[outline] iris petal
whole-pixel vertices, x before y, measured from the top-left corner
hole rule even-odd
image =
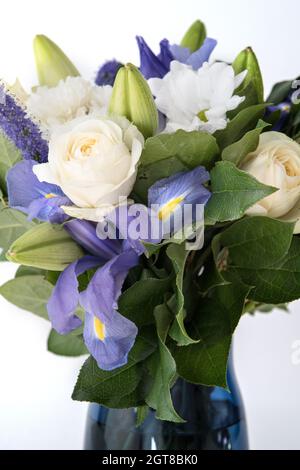
[[[48,314],[53,327],[59,334],[67,334],[80,326],[82,322],[75,314],[77,308],[79,303],[79,294],[77,277],[81,274],[90,269],[97,267],[101,264],[102,260],[91,256],[86,256],[68,266],[60,275],[54,288],[51,296],[47,304]]]
[[[61,223],[68,218],[60,207],[70,203],[69,199],[67,198],[58,186],[39,181],[32,170],[37,163],[31,160],[23,160],[10,169],[7,175],[7,181],[9,204],[12,207],[28,214],[29,219],[37,218],[43,221],[48,221],[52,223]]]

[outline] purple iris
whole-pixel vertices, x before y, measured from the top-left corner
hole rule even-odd
[[[128,250],[115,257],[98,270],[94,275],[88,286],[87,290],[80,295],[80,302],[86,312],[86,317],[84,331],[84,339],[87,347],[96,360],[99,367],[105,370],[111,370],[126,364],[127,360],[128,354],[134,343],[138,330],[135,324],[121,315],[117,310],[117,301],[121,293],[122,286],[130,268],[135,267],[138,263],[138,255],[132,250]]]
[[[210,176],[204,167],[200,166],[193,170],[185,172],[181,172],[164,179],[158,181],[148,189],[148,204],[156,214],[162,225],[161,229],[163,236],[170,235],[182,230],[186,225],[190,225],[197,220],[197,205],[203,206],[207,203],[211,196],[210,191],[202,185],[210,180]],[[189,213],[185,210],[188,206],[191,210]],[[181,217],[174,218],[179,212]]]
[[[27,114],[21,105],[19,105],[12,95],[8,93],[2,84],[0,87],[0,127],[6,135],[15,145],[21,152],[24,159],[29,160],[34,160],[38,162],[47,162],[48,158],[48,144],[43,138],[39,128]]]
[[[143,37],[138,36],[136,37],[140,54],[140,70],[146,79],[157,77],[158,78],[162,78],[169,72],[171,61],[176,60],[191,66],[194,70],[198,70],[209,58],[217,43],[216,39],[206,38],[202,46],[196,51],[192,53],[188,48],[185,48],[178,45],[170,45],[168,39],[163,39],[160,43],[160,53],[156,56],[149,47]]]
[[[104,63],[100,68],[97,73],[95,80],[95,82],[98,86],[109,85],[113,86],[118,71],[123,65],[123,64],[115,60],[111,60]]]
[[[129,245],[120,240],[100,240],[97,236],[95,224],[86,221],[72,220],[65,224],[66,229],[74,239],[84,247],[89,254],[67,267],[60,275],[48,303],[48,313],[54,329],[60,334],[67,334],[81,326],[81,320],[76,314],[76,309],[80,305],[85,309],[84,341],[89,351],[97,362],[98,366],[104,370],[111,370],[127,363],[127,356],[135,341],[137,333],[137,328],[131,321],[120,315],[117,311],[117,302],[120,295],[124,281],[130,269],[138,264],[139,256]],[[79,294],[78,276],[91,269],[98,268],[85,291]]]
[[[43,221],[48,221],[52,223],[62,223],[68,218],[61,207],[71,203],[58,186],[39,181],[32,169],[36,162],[32,160],[24,160],[19,162],[12,168],[8,171],[7,178],[7,184],[9,203],[10,207],[14,208],[28,214],[29,220],[36,218]]]

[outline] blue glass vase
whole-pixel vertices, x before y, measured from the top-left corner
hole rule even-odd
[[[186,421],[183,425],[155,419],[155,412],[151,410],[143,424],[136,428],[136,409],[111,409],[95,404],[89,405],[86,427],[84,449],[89,450],[248,450],[247,428],[243,404],[234,372],[231,356],[227,372],[230,392],[218,387],[209,387],[191,384],[179,378],[172,389],[172,397],[175,408]]]

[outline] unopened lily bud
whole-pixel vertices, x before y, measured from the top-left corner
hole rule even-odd
[[[83,250],[75,243],[71,237],[62,226],[47,224],[49,223],[42,223],[32,228],[15,241],[10,248],[6,256],[8,260],[17,263],[27,266],[35,267],[47,270],[58,271],[64,270],[69,264],[83,256]]]
[[[135,124],[145,137],[146,138],[153,136],[158,128],[158,112],[150,89],[146,81],[138,69],[138,68],[131,64],[127,64],[119,70],[115,80],[111,101],[110,102],[109,111],[113,114],[124,116],[130,121]]]
[[[34,52],[37,71],[40,85],[52,87],[56,86],[60,80],[64,79],[69,76],[78,76],[80,75],[76,67],[58,46],[45,35],[37,35],[34,40]]]
[[[203,22],[199,20],[196,20],[190,27],[185,34],[182,40],[180,45],[183,47],[187,48],[192,52],[194,52],[200,48],[204,42],[206,38],[206,28]]]
[[[232,65],[236,74],[238,74],[246,70],[248,71],[247,75],[242,85],[244,91],[251,82],[254,87],[257,94],[257,99],[258,103],[262,103],[264,100],[264,89],[262,76],[258,61],[256,56],[252,49],[253,48],[248,47],[241,52],[234,61]],[[242,90],[239,90],[241,94],[242,94]]]

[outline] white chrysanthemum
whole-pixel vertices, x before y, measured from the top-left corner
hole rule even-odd
[[[50,132],[57,126],[65,123],[75,118],[89,114],[95,113],[103,115],[107,112],[108,105],[112,91],[112,87],[108,85],[104,86],[97,86],[86,80],[80,77],[68,77],[64,80],[61,80],[57,86],[50,88],[46,86],[38,87],[29,97],[26,104],[30,114],[39,120],[46,131]]]
[[[187,131],[200,130],[212,133],[218,130],[226,128],[227,123],[227,118],[226,113],[231,110],[236,109],[245,98],[240,96],[234,95],[234,91],[238,88],[243,81],[247,73],[246,71],[235,76],[233,68],[226,63],[218,62],[211,64],[206,63],[197,71],[193,70],[191,66],[176,61],[171,62],[170,72],[165,75],[163,79],[155,78],[149,79],[148,83],[155,98],[156,105],[161,112],[167,116],[167,123],[165,132],[173,132],[179,129],[182,129]]]

